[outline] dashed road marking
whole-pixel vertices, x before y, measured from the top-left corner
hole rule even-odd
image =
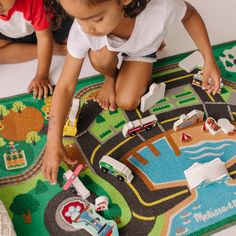
[[[137,133],[137,135],[144,143],[146,141],[144,137],[139,133]]]
[[[204,102],[204,104],[206,104],[209,105],[207,104],[212,105],[226,105],[226,103],[224,102]]]
[[[204,114],[205,112],[206,117],[209,117],[208,111],[207,110],[205,104],[203,104]]]
[[[86,130],[76,135],[76,138],[78,138],[84,135],[89,131]]]
[[[159,122],[157,122],[157,125],[164,134],[165,130]]]
[[[229,112],[231,120],[234,121],[235,121],[233,114],[231,110],[231,108],[228,104],[227,107],[227,108]]]

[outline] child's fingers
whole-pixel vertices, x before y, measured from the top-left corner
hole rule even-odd
[[[51,183],[51,179],[50,168],[48,164],[45,165],[44,175],[47,180]]]
[[[38,95],[38,86],[34,86],[33,89],[33,98],[36,99]]]
[[[203,80],[202,85],[202,89],[205,89],[203,90],[207,89],[208,85],[209,75],[207,73],[203,73]]]
[[[54,186],[57,182],[58,168],[59,167],[54,165],[52,168],[51,176],[52,175],[51,177],[52,181],[53,182],[51,182]]]
[[[207,90],[209,86],[208,84],[208,80],[206,80],[204,79],[202,83],[202,88],[203,90]]]
[[[116,105],[112,104],[109,106],[109,110],[113,112],[116,110]]]
[[[49,86],[50,95],[54,94],[53,93],[53,88],[51,84],[47,84],[48,88]]]
[[[116,110],[116,105],[115,100],[116,99],[112,98],[110,100],[109,110],[113,112]]]
[[[43,97],[44,91],[44,85],[40,85],[42,84],[38,85],[38,99],[41,99]]]
[[[51,165],[49,166],[47,166],[46,172],[46,176],[48,180],[51,184],[55,184],[54,178],[55,179],[56,178],[55,175],[55,170],[53,173],[53,169],[54,171],[56,167]],[[56,174],[57,176],[57,171]],[[55,163],[54,164],[55,166]]]
[[[47,98],[49,93],[49,89],[48,85],[45,85],[44,83],[43,87],[43,91],[44,89],[43,94],[44,98]]]
[[[33,85],[30,84],[27,89],[27,93],[31,93],[33,90]]]
[[[42,174],[44,177],[45,179],[46,177],[46,163],[45,159],[43,159],[42,170],[41,168]],[[45,157],[44,156],[44,158],[45,158]]]
[[[106,110],[107,110],[109,105],[108,104],[108,100],[104,99],[102,103],[102,108]]]
[[[216,77],[217,78],[213,78],[214,80],[214,93],[217,93],[220,89],[220,87],[221,79]]]
[[[76,164],[78,161],[77,160],[73,160],[69,158],[66,156],[64,156],[64,161],[69,164],[72,165]]]
[[[214,90],[214,85],[210,85],[207,89],[208,94],[209,93],[212,93]],[[215,95],[214,92],[213,95]]]
[[[219,91],[220,87],[220,78],[215,77],[214,79],[214,77],[210,77],[208,86],[207,90],[208,92],[213,94],[214,95]]]

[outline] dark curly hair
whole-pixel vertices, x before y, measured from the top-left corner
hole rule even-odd
[[[146,6],[150,0],[133,0],[131,3],[125,6],[124,7],[124,12],[126,17],[134,18],[135,17],[144,10]],[[80,1],[88,5],[94,5],[103,2],[108,1],[110,0],[82,0]],[[117,2],[120,2],[120,0],[117,0]]]
[[[64,19],[68,17],[67,13],[64,10],[61,6],[59,2],[59,0],[43,0],[45,9],[47,14],[49,18],[50,23],[52,30],[56,30],[60,28],[62,23]]]
[[[125,16],[127,16],[131,18],[134,18],[135,17],[140,13],[146,8],[146,6],[150,0],[133,0],[131,3],[124,7]]]

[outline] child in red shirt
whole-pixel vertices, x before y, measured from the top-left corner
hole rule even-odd
[[[37,58],[38,60],[38,64],[35,76],[28,87],[28,92],[33,92],[34,98],[38,98],[47,97],[49,93],[52,93],[52,87],[48,78],[50,66],[51,64],[52,54],[63,55],[66,53],[66,41],[72,21],[72,20],[62,9],[57,1],[58,0],[0,0],[0,64],[7,64],[23,62]]]

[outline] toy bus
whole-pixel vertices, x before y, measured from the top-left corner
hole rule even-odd
[[[149,116],[141,119],[133,120],[135,121],[130,121],[124,125],[123,130],[122,128],[122,133],[124,136],[125,137],[136,135],[137,133],[142,131],[145,130],[149,130],[156,126],[157,122],[157,119],[155,115],[151,115]]]
[[[122,163],[106,155],[104,156],[103,156],[99,162],[99,166],[101,170],[105,173],[108,173],[113,175],[117,177],[121,182],[124,181],[128,182],[129,183],[132,181],[133,177],[131,170],[125,165]]]

